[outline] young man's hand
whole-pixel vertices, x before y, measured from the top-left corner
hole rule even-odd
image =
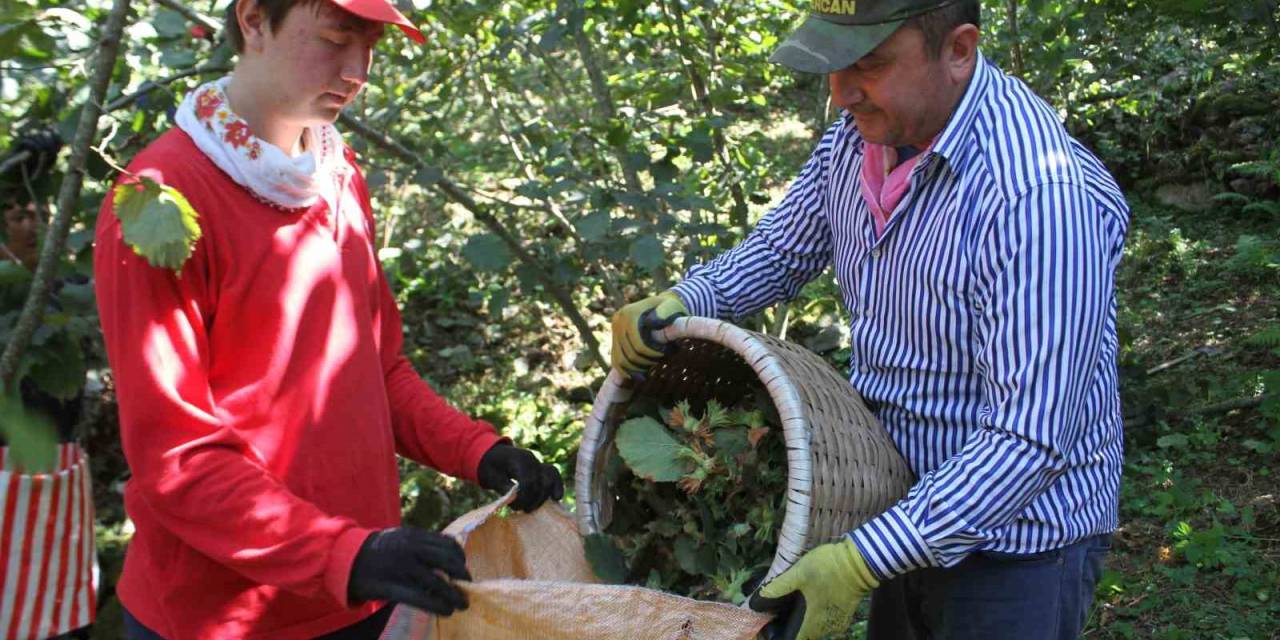
[[[428,612],[446,616],[468,607],[465,595],[448,578],[470,581],[471,577],[466,568],[463,550],[452,537],[409,526],[379,530],[367,538],[356,555],[348,582],[348,597],[352,604],[376,599],[406,604]]]
[[[678,295],[670,290],[627,305],[615,313],[612,319],[612,338],[611,361],[612,367],[628,374],[638,374],[648,370],[663,353],[647,341],[646,333],[666,326],[680,316],[688,315],[688,310]]]
[[[11,175],[21,167],[27,178],[33,181],[42,176],[54,163],[63,143],[55,129],[34,129],[22,134],[13,145],[12,154],[25,152],[29,154],[27,159],[10,169]],[[17,177],[17,185],[22,186],[22,177]]]
[[[44,154],[51,155],[57,155],[63,146],[63,141],[55,129],[50,128],[46,129],[35,129],[25,133],[19,138],[15,145],[17,149],[29,151],[34,155]]]
[[[862,598],[879,585],[856,546],[846,537],[842,542],[821,545],[808,552],[790,568],[762,587],[749,601],[749,606],[756,611],[775,614],[782,618],[781,626],[784,630],[775,640],[815,640],[847,630],[853,621],[853,616]]]
[[[532,512],[542,505],[548,498],[559,501],[564,496],[563,482],[558,470],[553,465],[541,463],[532,452],[503,443],[499,443],[490,448],[481,459],[477,472],[479,484],[486,489],[503,494],[511,488],[513,480],[519,484],[517,496],[511,506],[519,511]]]

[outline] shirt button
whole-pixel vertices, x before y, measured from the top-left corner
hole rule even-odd
[[[871,250],[871,257],[874,258],[878,259],[881,255],[881,251],[878,247]]]
[[[865,310],[863,314],[865,318],[870,318],[874,315],[873,314],[872,310],[868,308],[868,309]]]
[[[859,372],[864,375],[868,374],[870,369],[868,365],[863,364],[858,367]]]

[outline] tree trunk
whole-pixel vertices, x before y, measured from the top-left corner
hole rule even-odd
[[[1009,26],[1011,41],[1011,47],[1013,71],[1013,75],[1022,78],[1025,70],[1018,23],[1018,0],[1007,0],[1006,5],[1007,22]]]
[[[599,65],[591,43],[583,28],[573,30],[572,36],[573,41],[588,75],[599,116],[603,118],[605,126],[617,118],[617,110],[607,83],[606,77]],[[636,171],[630,167],[627,161],[625,145],[611,145],[616,159],[620,166],[628,190],[637,194],[642,193],[643,189]],[[556,12],[568,19],[573,10],[568,0],[559,0]]]
[[[56,212],[48,230],[29,294],[10,340],[0,360],[0,388],[7,390],[13,388],[19,364],[34,332],[41,322],[52,291],[52,285],[59,261],[63,252],[74,212],[77,208],[84,176],[84,170],[90,149],[97,135],[98,122],[119,50],[120,39],[127,19],[130,0],[115,0],[104,27],[91,79],[89,96],[82,108],[76,134],[72,144],[68,170],[62,181],[56,204]]]

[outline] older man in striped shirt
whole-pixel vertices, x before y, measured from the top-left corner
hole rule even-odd
[[[752,597],[753,608],[783,612],[784,637],[815,638],[848,628],[861,598],[873,591],[869,632],[871,638],[1065,639],[1079,636],[1117,519],[1117,495],[1122,463],[1122,424],[1117,385],[1114,277],[1127,227],[1128,209],[1119,189],[1101,162],[1066,132],[1053,109],[1021,82],[1002,73],[979,52],[979,3],[975,0],[817,0],[810,18],[775,52],[773,60],[806,72],[829,73],[832,101],[843,109],[780,204],[765,216],[744,242],[709,263],[695,267],[671,290],[625,307],[614,316],[614,365],[639,372],[661,355],[642,340],[642,315],[668,321],[681,313],[736,319],[795,297],[804,285],[832,265],[851,321],[850,381],[872,407],[919,478],[906,498],[835,543],[817,547]]]

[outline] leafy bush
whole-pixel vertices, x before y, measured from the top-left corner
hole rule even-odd
[[[769,411],[749,405],[728,409],[711,400],[699,416],[685,400],[668,410],[658,410],[661,421],[644,409],[619,426],[617,438],[618,457],[613,458],[609,476],[619,507],[605,533],[588,539],[588,555],[598,575],[611,582],[631,582],[692,597],[740,603],[744,600],[743,586],[753,575],[766,570],[772,558],[787,480],[785,450],[777,421],[768,418]]]
[[[1235,255],[1228,260],[1227,268],[1230,272],[1243,277],[1264,277],[1268,274],[1280,268],[1280,242],[1254,235],[1240,235],[1237,241]]]
[[[58,281],[42,322],[36,330],[19,366],[17,379],[31,381],[39,391],[59,401],[69,401],[76,397],[84,386],[87,369],[101,358],[96,349],[97,321],[92,285],[80,277]],[[6,345],[19,317],[32,281],[31,272],[13,262],[0,262],[0,349]]]

